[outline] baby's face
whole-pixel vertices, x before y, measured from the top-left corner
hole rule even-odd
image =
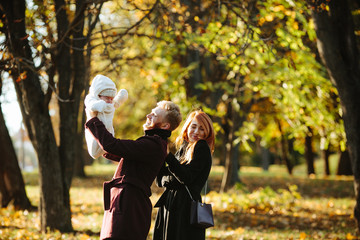
[[[99,98],[107,103],[112,103],[114,98],[115,97],[103,96],[99,95]]]

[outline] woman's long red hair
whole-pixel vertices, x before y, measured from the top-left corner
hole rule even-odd
[[[211,119],[206,113],[201,110],[196,110],[192,112],[191,112],[187,118],[182,128],[180,135],[177,137],[176,142],[176,146],[179,148],[182,144],[185,141],[189,143],[184,154],[185,158],[180,160],[183,162],[189,163],[191,160],[196,142],[190,144],[187,134],[188,129],[191,123],[195,118],[199,124],[203,127],[205,133],[205,137],[204,139],[208,144],[211,152],[212,154],[214,150],[215,140],[215,134],[213,126],[213,123]]]

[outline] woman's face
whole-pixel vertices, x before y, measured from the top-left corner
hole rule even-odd
[[[190,143],[197,141],[201,139],[205,139],[205,131],[203,127],[198,123],[196,119],[194,119],[190,124],[187,130],[187,135]]]

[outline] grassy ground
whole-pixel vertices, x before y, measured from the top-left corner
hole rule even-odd
[[[307,178],[303,166],[296,168],[292,177],[287,174],[285,168],[281,166],[272,166],[267,173],[258,168],[250,167],[242,167],[240,172],[241,184],[225,194],[218,194],[223,169],[219,167],[213,167],[209,182],[210,191],[205,200],[213,204],[215,226],[207,230],[207,239],[355,239],[356,228],[352,213],[355,202],[351,177],[322,177],[321,170],[318,177]],[[50,232],[43,234],[39,232],[39,216],[37,212],[15,211],[10,207],[0,210],[0,239],[74,239],[78,240],[93,239],[98,239],[102,220],[103,209],[102,204],[102,182],[111,178],[116,166],[111,164],[108,165],[95,165],[86,167],[87,179],[74,178],[72,185],[71,194],[72,221],[75,232],[70,234],[63,234],[59,232]],[[28,195],[32,203],[37,206],[39,202],[39,191],[36,172],[24,176]],[[153,186],[152,202],[156,201],[163,190]],[[149,240],[153,232],[149,232]],[[316,166],[318,170],[322,166]]]

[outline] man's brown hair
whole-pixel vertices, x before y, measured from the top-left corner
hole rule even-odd
[[[182,120],[182,115],[181,117],[180,109],[178,105],[170,101],[165,101],[165,100],[157,103],[157,106],[165,110],[166,111],[165,116],[165,121],[169,123],[170,125],[170,129],[168,130],[172,131],[176,129],[179,125]]]

